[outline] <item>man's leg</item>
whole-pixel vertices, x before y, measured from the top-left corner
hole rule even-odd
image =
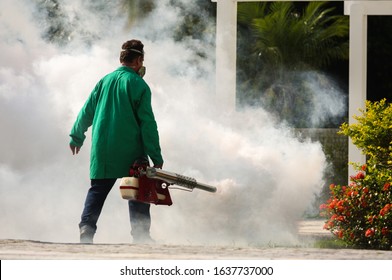
[[[129,207],[129,211],[131,226],[132,230],[131,231],[134,243],[149,243],[153,242],[150,236],[151,217],[150,216],[150,204],[129,200],[128,203]]]
[[[81,216],[81,222],[79,223],[80,233],[80,243],[93,243],[93,238],[96,231],[97,227],[96,225],[101,212],[105,201],[108,194],[116,181],[116,179],[91,179],[91,186],[87,194],[84,206],[84,209]]]

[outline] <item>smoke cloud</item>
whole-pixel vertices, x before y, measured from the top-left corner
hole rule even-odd
[[[49,18],[38,5],[39,1],[15,0],[1,0],[0,7],[0,126],[1,134],[0,187],[0,238],[29,239],[58,242],[79,242],[78,225],[86,193],[89,187],[89,163],[90,131],[79,155],[73,157],[68,147],[69,132],[78,112],[95,84],[102,76],[118,67],[118,57],[122,42],[136,37],[145,43],[147,73],[145,78],[153,93],[153,106],[158,125],[165,164],[164,169],[193,177],[202,182],[217,186],[218,192],[214,194],[196,190],[191,193],[177,190],[171,191],[174,204],[170,206],[152,206],[152,237],[162,243],[243,245],[292,244],[297,242],[296,224],[322,186],[326,160],[319,143],[297,139],[291,129],[279,123],[261,108],[245,108],[235,111],[222,107],[214,101],[215,73],[214,22],[208,22],[211,32],[198,39],[190,38],[181,42],[172,39],[172,33],[179,23],[181,10],[170,6],[170,0],[155,1],[155,9],[147,16],[136,21],[130,30],[125,28],[127,22],[126,13],[114,4],[104,9],[99,8],[107,1],[71,0],[61,4],[57,19],[65,32],[62,36],[63,41],[57,44],[44,36],[42,31],[48,29]],[[127,204],[119,195],[119,179],[107,200],[100,218],[95,241],[99,243],[118,243],[131,241]],[[203,59],[195,54],[204,53]]]

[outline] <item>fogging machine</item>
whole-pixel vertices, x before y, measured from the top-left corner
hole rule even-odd
[[[128,200],[134,200],[146,203],[152,203],[158,205],[172,205],[172,200],[170,195],[169,188],[172,185],[178,185],[177,189],[192,191],[195,189],[199,189],[205,191],[214,193],[217,189],[213,186],[198,182],[193,178],[185,176],[179,174],[148,166],[148,163],[144,162],[137,162],[132,167],[129,172],[130,177],[122,177],[120,185],[120,190],[122,198]]]

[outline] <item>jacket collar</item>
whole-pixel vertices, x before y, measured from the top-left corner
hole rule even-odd
[[[130,67],[122,65],[123,66],[120,66],[117,70],[121,71],[132,72],[132,73],[136,73],[136,71]]]

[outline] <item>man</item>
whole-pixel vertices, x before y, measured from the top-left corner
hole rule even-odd
[[[129,176],[129,169],[136,160],[151,158],[155,168],[162,168],[163,163],[157,127],[151,105],[151,92],[149,87],[142,78],[145,69],[143,65],[144,57],[144,46],[140,40],[131,40],[123,43],[120,57],[121,67],[101,79],[94,88],[77,117],[70,134],[71,140],[69,144],[73,155],[78,154],[85,138],[85,133],[92,124],[92,143],[90,159],[90,172],[91,186],[88,191],[79,226],[81,243],[93,243],[93,238],[97,228],[97,222],[106,198],[118,178]],[[151,222],[150,215],[150,205],[135,201],[129,201],[129,211],[133,241],[137,243],[152,242],[149,231]]]

